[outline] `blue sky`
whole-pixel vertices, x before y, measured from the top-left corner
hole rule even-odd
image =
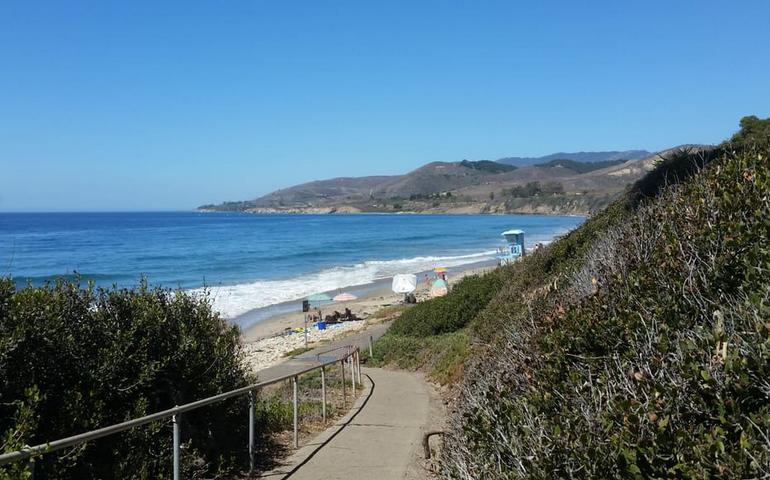
[[[690,142],[717,143],[733,132],[742,115],[770,116],[770,62],[766,34],[770,1],[585,2],[443,1],[368,2],[308,1],[147,2],[7,1],[0,3],[0,211],[191,209],[203,203],[254,198],[279,187],[326,177],[402,173],[428,162],[545,154],[562,151],[644,148],[653,150]]]

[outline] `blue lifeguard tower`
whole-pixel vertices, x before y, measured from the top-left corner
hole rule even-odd
[[[525,255],[524,238],[524,230],[513,229],[503,232],[502,234],[505,238],[507,245],[498,249],[498,257],[500,265],[505,265],[517,260]]]

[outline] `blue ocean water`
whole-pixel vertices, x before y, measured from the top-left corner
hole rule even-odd
[[[209,286],[214,296],[215,305],[226,317],[234,317],[253,309],[302,298],[312,293],[365,284],[400,273],[417,273],[439,265],[451,267],[494,258],[494,249],[504,243],[499,233],[511,227],[526,230],[526,243],[547,242],[579,225],[583,217],[524,215],[262,215],[229,213],[164,212],[160,213],[0,213],[0,275],[11,275],[19,285],[39,284],[60,276],[72,277],[75,272],[101,286],[135,286],[143,275],[154,285],[192,289]]]

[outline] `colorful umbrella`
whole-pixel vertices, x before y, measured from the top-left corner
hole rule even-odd
[[[324,293],[316,293],[318,294],[309,295],[308,300],[312,302],[317,302],[330,301],[332,298],[328,295]]]
[[[437,297],[446,295],[448,292],[448,288],[447,284],[444,280],[438,279],[433,284],[431,287],[430,293],[432,297]]]
[[[359,298],[352,294],[347,292],[343,292],[333,297],[333,301],[338,302],[343,302],[355,300]]]

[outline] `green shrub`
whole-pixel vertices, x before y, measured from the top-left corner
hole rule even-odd
[[[212,311],[209,301],[178,291],[150,288],[144,282],[136,290],[81,288],[80,284],[61,281],[38,288],[17,289],[11,279],[0,279],[0,450],[9,451],[114,424],[246,385],[250,380],[241,364],[239,331]],[[36,462],[35,478],[166,478],[170,476],[171,432],[169,422],[158,422],[74,448],[45,455]],[[180,416],[184,449],[183,461],[185,476],[234,470],[245,460],[246,398],[228,401]],[[0,476],[18,477],[18,465],[0,469]]]
[[[770,147],[770,118],[762,119],[752,115],[744,117],[740,120],[740,130],[726,143],[729,147],[741,149],[766,149]]]
[[[770,242],[770,151],[752,145],[737,151],[686,152],[667,159],[614,204],[541,253],[528,257],[471,324],[473,333],[490,347],[470,360],[442,457],[445,478],[762,478],[770,476]]]
[[[456,332],[419,338],[410,336],[387,334],[375,343],[373,363],[377,365],[394,365],[400,368],[412,370],[421,369],[427,370],[433,379],[443,384],[457,379],[461,370],[461,366],[467,355],[470,347],[470,338],[464,329]]]
[[[466,277],[459,281],[446,296],[440,297],[423,302],[403,312],[394,322],[389,331],[390,334],[418,337],[454,332],[464,327],[489,301],[499,289],[507,268],[503,268],[484,275],[474,275]]]

